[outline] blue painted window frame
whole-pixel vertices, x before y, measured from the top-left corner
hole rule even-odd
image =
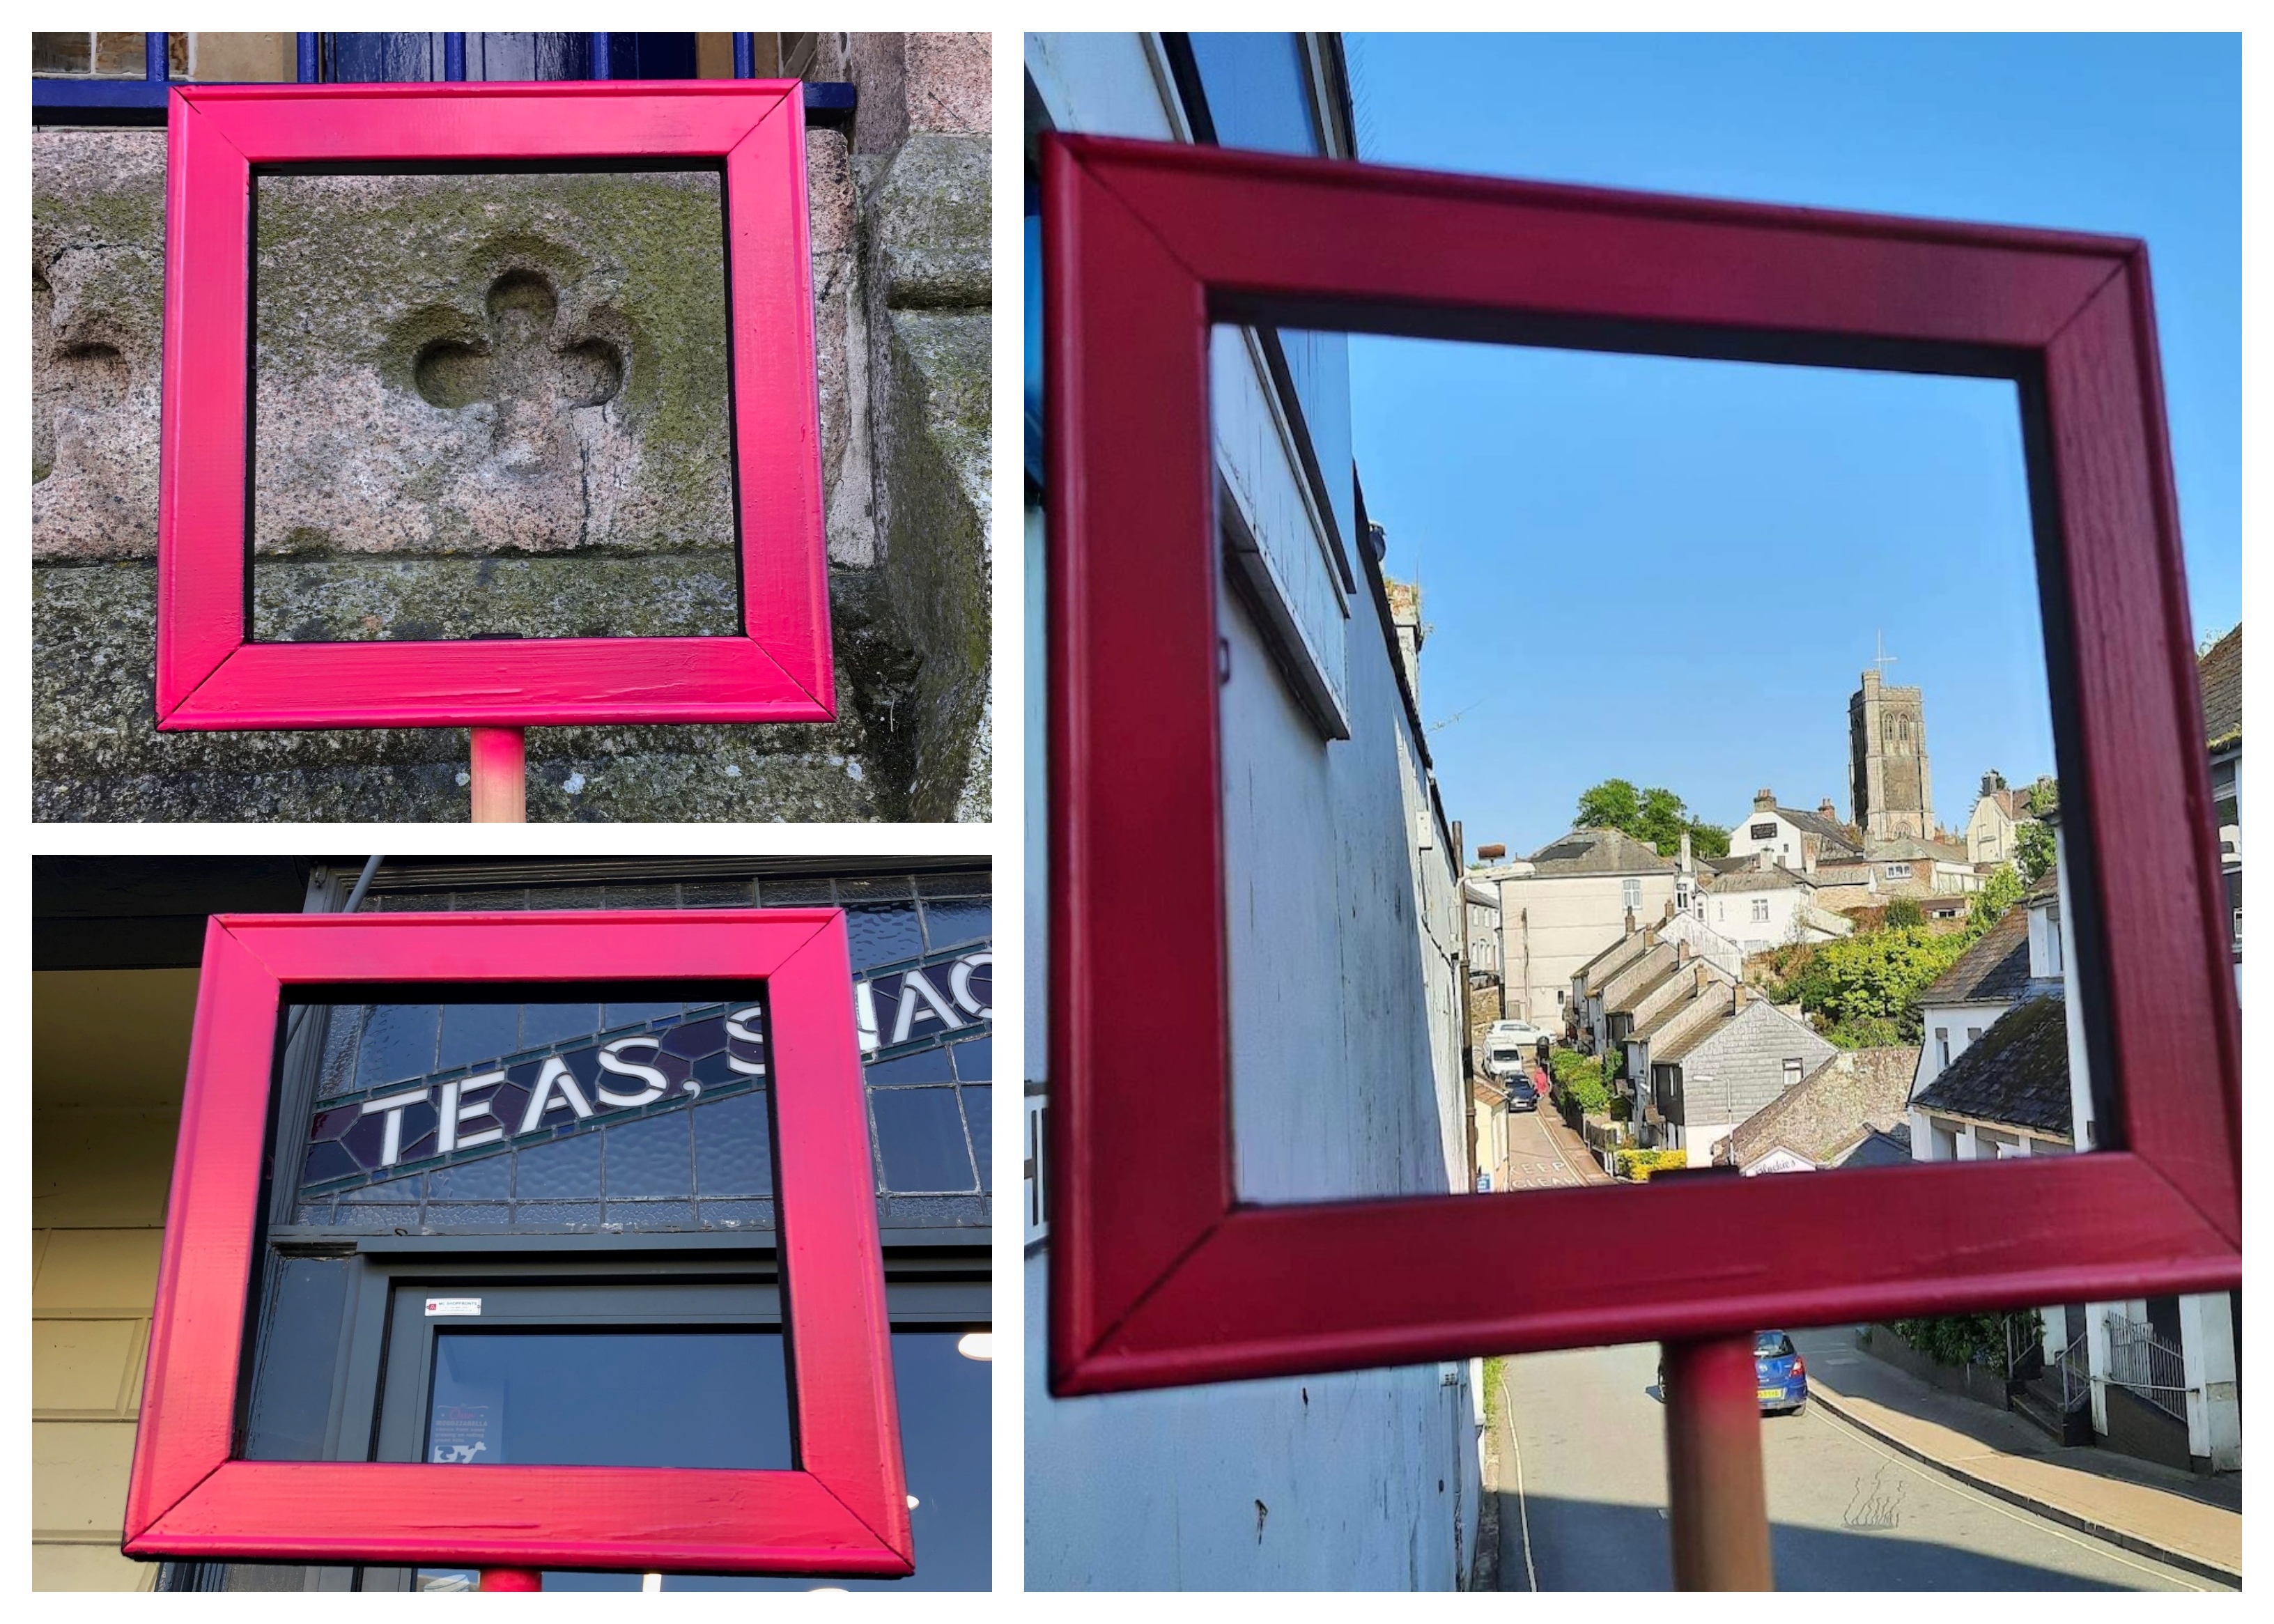
[[[163,124],[169,85],[166,33],[146,34],[146,73],[142,80],[34,76],[31,83],[34,124],[70,122],[72,115],[110,122]],[[804,97],[808,124],[848,124],[858,105],[855,85],[842,82],[807,83]],[[319,33],[297,34],[297,79],[300,83],[322,83]],[[618,50],[615,40],[634,38],[597,32],[590,35],[592,79],[611,79]],[[466,78],[465,34],[444,34],[444,81],[462,81]],[[733,35],[735,79],[755,78],[754,35],[739,32]]]

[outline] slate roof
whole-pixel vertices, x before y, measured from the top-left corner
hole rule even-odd
[[[1909,1165],[1915,1158],[1909,1124],[1906,1121],[1884,1131],[1876,1128],[1868,1130],[1862,1139],[1835,1160],[1834,1166],[1840,1169]]]
[[[1706,888],[1715,895],[1799,889],[1814,890],[1813,883],[1787,868],[1773,866],[1765,870],[1756,866],[1715,877]]]
[[[2057,862],[2027,888],[2023,897],[2024,903],[2032,904],[2056,898],[2058,895],[2059,873]]]
[[[1679,965],[1678,950],[1673,944],[1654,941],[1649,951],[1603,979],[1600,988],[1607,1012],[1629,1008],[1632,995]],[[1595,985],[1590,982],[1589,992],[1596,991]]]
[[[1654,1043],[1672,1032],[1685,1012],[1694,1010],[1699,1003],[1728,1004],[1732,981],[1709,966],[1708,985],[1702,993],[1695,990],[1696,969],[1701,961],[1694,959],[1680,971],[1692,983],[1690,991],[1675,990],[1668,995],[1666,988],[1652,989],[1652,994],[1663,999],[1645,1013],[1645,998],[1636,1000],[1636,1008],[1629,1012],[1640,1016],[1629,1034],[1629,1041],[1640,1040]]]
[[[1756,859],[1751,854],[1715,857],[1704,857],[1697,859],[1698,866],[1718,875],[1735,873],[1755,864]]]
[[[2016,1000],[2023,996],[2029,981],[2028,908],[2018,906],[2009,908],[1999,921],[1919,997],[1922,1005]]]
[[[2019,822],[2031,820],[2034,787],[2026,787],[2019,790],[2003,789],[1992,792],[1988,798],[1998,805],[2009,820]]]
[[[1600,992],[1603,984],[1655,944],[1650,931],[1638,929],[1633,932],[1623,934],[1575,973],[1574,979],[1585,978],[1581,983],[1589,994]]]
[[[1653,846],[1612,829],[1576,829],[1531,854],[1536,876],[1551,877],[1596,874],[1620,875],[1676,872],[1675,861],[1660,856]]]
[[[1867,854],[1871,861],[1936,860],[1965,865],[1970,861],[1963,848],[1908,836],[1893,836],[1873,840],[1869,843]]]
[[[1912,1102],[1918,1107],[2041,1133],[2072,1136],[2068,1056],[2064,999],[2055,996],[2029,998],[1996,1021],[1982,1037],[1970,1044]]]
[[[1847,833],[1845,828],[1836,818],[1827,817],[1819,813],[1778,806],[1774,809],[1779,816],[1803,832],[1818,835],[1826,841],[1849,851],[1858,850],[1856,843]]]
[[[2240,623],[2199,658],[2198,671],[2206,743],[2214,742],[2240,733],[2241,726],[2241,628]]]
[[[1907,1096],[1921,1051],[1916,1045],[1848,1050],[1835,1055],[1736,1128],[1734,1134],[1734,1152],[1738,1166],[1748,1166],[1780,1145],[1822,1166],[1835,1161],[1869,1129],[1889,1129],[1906,1121]]]

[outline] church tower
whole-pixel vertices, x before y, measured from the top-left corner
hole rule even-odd
[[[1931,775],[1924,725],[1923,689],[1883,684],[1880,668],[1875,665],[1862,672],[1861,686],[1850,699],[1850,779],[1852,821],[1871,840],[1907,835],[1922,840],[1933,837]]]

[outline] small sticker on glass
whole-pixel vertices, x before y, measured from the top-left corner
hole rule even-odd
[[[435,1297],[425,1298],[425,1317],[479,1317],[481,1311],[481,1299],[478,1297]]]

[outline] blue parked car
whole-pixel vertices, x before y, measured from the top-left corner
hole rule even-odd
[[[1803,1413],[1808,1396],[1805,1363],[1787,1334],[1780,1331],[1756,1333],[1754,1346],[1757,1395],[1761,1412]],[[1662,1358],[1658,1374],[1661,1402],[1667,1392],[1665,1366]]]
[[[1778,1331],[1757,1333],[1754,1346],[1757,1393],[1762,1412],[1783,1411],[1797,1414],[1803,1410],[1808,1396],[1805,1364],[1787,1334]]]

